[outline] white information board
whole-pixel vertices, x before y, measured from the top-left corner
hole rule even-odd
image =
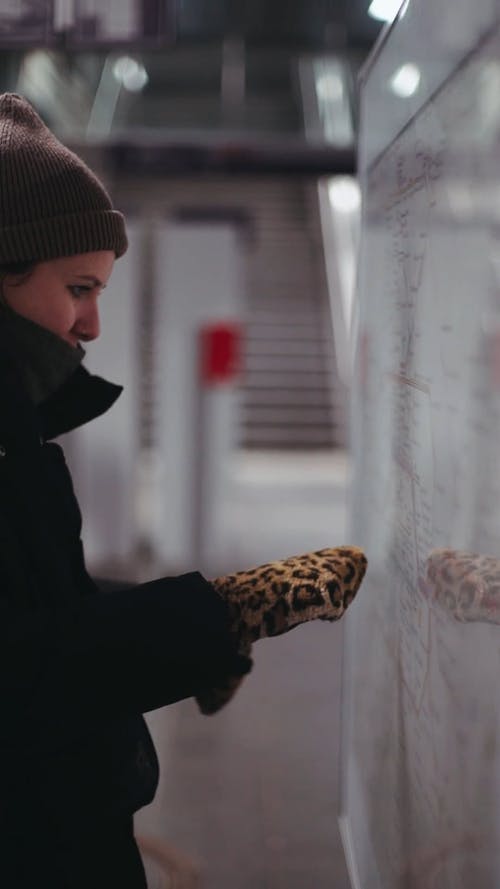
[[[474,4],[413,0],[379,45],[364,72],[361,85],[363,217],[359,281],[360,299],[353,412],[354,471],[352,542],[365,547],[369,568],[359,595],[346,618],[341,769],[342,800],[341,827],[353,888],[362,889],[496,889],[500,886],[500,471],[500,35],[497,4],[487,1]],[[410,97],[397,96],[390,87],[393,75],[410,63],[420,76],[420,85]]]

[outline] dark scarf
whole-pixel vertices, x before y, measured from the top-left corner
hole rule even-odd
[[[19,315],[0,301],[0,348],[16,368],[24,390],[37,410],[42,438],[48,440],[76,428],[106,412],[121,394],[123,388],[88,372],[81,364],[86,353],[81,346],[74,347],[56,335],[30,320]]]
[[[7,349],[14,360],[20,373],[27,393],[37,407],[56,391],[73,373],[80,365],[86,353],[81,346],[74,347],[60,337],[30,320],[18,314],[4,303],[0,303],[0,341],[2,349]]]

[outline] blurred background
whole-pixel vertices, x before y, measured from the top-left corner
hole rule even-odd
[[[352,542],[349,538],[349,388],[356,322],[355,277],[361,199],[356,174],[357,118],[356,77],[384,23],[395,15],[398,4],[362,0],[25,0],[0,0],[0,89],[26,95],[56,134],[96,170],[127,217],[130,245],[101,301],[102,336],[87,348],[86,367],[126,387],[111,413],[63,439],[84,515],[84,539],[89,567],[97,576],[130,582],[197,569],[211,577],[303,551]],[[287,636],[256,645],[254,669],[231,704],[218,717],[201,718],[191,700],[148,716],[163,768],[157,800],[137,816],[137,831],[161,842],[168,862],[163,875],[147,854],[151,886],[199,886],[205,889],[328,889],[346,889],[347,877],[336,818],[342,624],[302,627]]]

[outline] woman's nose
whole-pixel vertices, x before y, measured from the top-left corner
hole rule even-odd
[[[83,304],[82,309],[74,326],[74,331],[81,340],[88,341],[96,339],[100,333],[100,325],[99,312],[96,300],[90,299]]]

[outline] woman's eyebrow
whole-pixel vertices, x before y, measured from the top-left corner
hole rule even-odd
[[[106,286],[102,281],[96,277],[92,275],[81,274],[79,273],[75,273],[75,277],[86,280],[92,282],[96,286],[103,288]]]

